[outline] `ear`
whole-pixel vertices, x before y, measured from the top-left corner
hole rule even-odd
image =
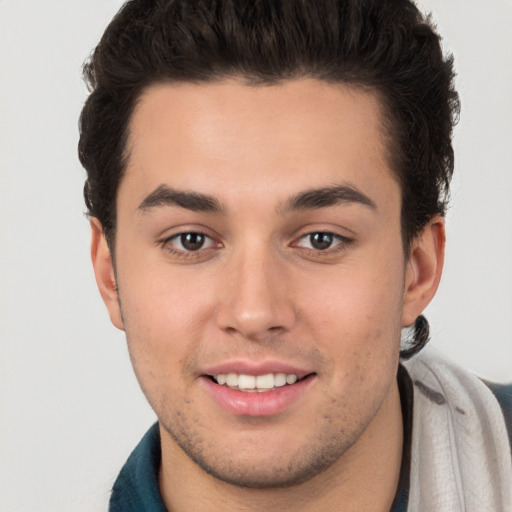
[[[110,251],[100,222],[96,217],[91,217],[90,223],[91,229],[91,257],[97,284],[102,298],[106,306],[113,324],[119,329],[124,330],[124,325],[122,317],[118,294],[114,269]]]
[[[433,298],[438,288],[443,268],[445,243],[445,226],[444,219],[440,216],[436,216],[427,224],[423,230],[412,242],[406,269],[404,294],[402,312],[402,327],[411,326]]]

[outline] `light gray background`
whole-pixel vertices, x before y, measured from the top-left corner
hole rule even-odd
[[[122,334],[111,326],[95,285],[88,252],[89,235],[81,193],[84,175],[76,157],[77,119],[87,92],[80,79],[80,67],[121,2],[117,0],[0,0],[0,453],[0,508],[1,512],[58,511],[105,511],[110,486],[130,451],[155,418],[139,390],[131,368]],[[512,0],[425,0],[420,3],[433,10],[446,46],[455,53],[463,104],[462,119],[456,131],[456,175],[453,188],[453,206],[448,215],[448,243],[445,275],[439,293],[427,314],[433,328],[434,343],[466,367],[489,378],[504,381],[512,379],[512,81]]]

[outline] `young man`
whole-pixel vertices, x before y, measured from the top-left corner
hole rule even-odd
[[[91,217],[93,262],[98,285],[115,327],[125,330],[135,374],[159,420],[131,455],[116,482],[110,504],[111,511],[330,510],[512,510],[512,472],[505,417],[510,389],[490,387],[430,351],[420,351],[428,339],[428,325],[421,313],[436,292],[442,271],[445,237],[443,216],[453,165],[451,131],[459,108],[450,59],[443,59],[437,34],[409,0],[269,0],[251,1],[135,0],[126,4],[107,29],[84,72],[92,91],[81,116],[80,158],[88,174],[84,195]],[[412,326],[413,340],[401,348],[401,329]]]

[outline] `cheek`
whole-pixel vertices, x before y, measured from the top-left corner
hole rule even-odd
[[[198,319],[209,306],[211,294],[208,286],[208,280],[186,267],[172,266],[166,263],[131,265],[129,261],[124,267],[120,267],[119,282],[123,311],[129,322],[131,317],[139,321],[143,327],[152,331],[159,330],[164,326],[172,330],[187,328],[194,328]]]
[[[206,325],[211,315],[211,296],[193,277],[180,280],[179,275],[170,273],[169,266],[157,267],[137,272],[127,266],[119,275],[119,290],[123,317],[130,356],[139,380],[145,379],[148,385],[148,379],[176,381],[176,377],[183,373],[183,366],[198,349]],[[123,280],[123,275],[129,277]]]
[[[401,331],[401,311],[403,287],[403,270],[400,259],[397,264],[391,257],[386,261],[364,262],[361,257],[355,265],[329,270],[331,275],[320,281],[324,284],[319,287],[317,278],[305,283],[312,293],[302,295],[306,298],[300,307],[311,335],[333,363],[331,376],[338,384],[334,386],[354,390],[359,399],[365,399],[360,393],[373,388],[386,388],[386,382],[394,374],[398,360]]]
[[[322,286],[318,286],[319,280],[315,278],[305,282],[305,287],[310,291],[302,293],[303,299],[301,307],[307,317],[319,328],[328,332],[334,329],[344,338],[366,338],[369,343],[372,338],[378,338],[380,333],[387,331],[400,325],[402,299],[403,291],[403,276],[400,268],[395,265],[374,265],[371,273],[366,266],[361,270],[353,266],[345,268],[333,269],[321,280]]]

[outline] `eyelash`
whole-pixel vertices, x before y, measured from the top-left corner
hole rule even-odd
[[[317,235],[327,236],[332,237],[333,243],[336,242],[333,247],[332,245],[324,249],[317,249],[313,247],[302,247],[302,250],[307,252],[309,254],[318,257],[327,257],[336,254],[345,250],[355,241],[350,238],[328,231],[323,231],[313,231],[300,236],[297,241],[292,244],[292,246],[299,247],[301,241],[309,239],[311,245],[311,238]]]
[[[165,250],[169,252],[174,256],[180,259],[196,258],[200,255],[204,256],[205,252],[210,249],[214,249],[222,246],[223,245],[217,242],[209,235],[201,231],[185,231],[173,235],[159,241],[159,245]],[[173,247],[172,243],[187,235],[203,236],[206,241],[210,241],[211,246],[207,247],[200,246],[197,250],[189,250],[183,247],[183,240],[181,240],[182,249]]]
[[[206,251],[214,250],[222,247],[222,243],[216,242],[214,238],[207,234],[201,231],[191,231],[177,233],[165,238],[158,242],[159,246],[169,252],[175,257],[179,259],[188,259],[206,257]],[[321,257],[326,257],[334,255],[347,249],[355,240],[329,231],[323,231],[319,230],[306,233],[297,238],[290,246],[299,249],[308,256]],[[300,245],[301,241],[309,239],[317,235],[320,235],[332,237],[334,246],[330,246],[324,249],[317,249],[313,247],[304,247]],[[203,245],[196,250],[186,249],[183,245],[183,237],[190,235],[204,237],[205,242],[209,241],[209,247],[204,247]],[[180,244],[183,248],[174,248],[171,243],[181,239]]]

